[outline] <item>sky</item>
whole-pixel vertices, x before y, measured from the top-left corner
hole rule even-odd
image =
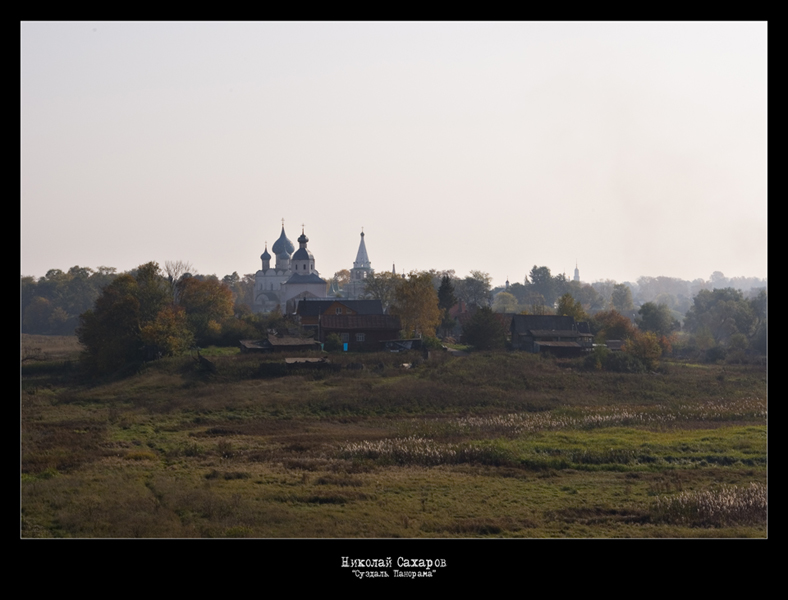
[[[353,267],[362,228],[374,270],[454,270],[460,278],[477,269],[491,274],[494,286],[522,280],[534,265],[571,277],[577,263],[582,281],[636,281],[639,276],[666,276],[692,280],[720,271],[727,276],[767,277],[767,24],[763,22],[257,22],[21,22],[21,274],[39,277],[54,268],[111,266],[124,271],[150,261],[188,261],[202,274],[254,273],[261,268],[260,254],[279,237],[282,224],[294,244],[303,226],[322,277]]]

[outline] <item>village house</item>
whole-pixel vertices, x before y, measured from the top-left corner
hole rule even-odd
[[[381,300],[349,300],[341,298],[337,299],[311,299],[307,298],[298,302],[295,314],[297,322],[306,329],[317,328],[322,317],[330,315],[384,315]]]
[[[391,315],[375,314],[361,314],[355,315],[339,314],[329,315],[320,317],[319,334],[319,340],[324,343],[330,334],[338,334],[343,344],[347,344],[347,351],[371,351],[382,350],[384,341],[399,338],[401,323],[399,317]]]
[[[511,326],[511,340],[513,348],[535,353],[549,352],[560,357],[578,356],[591,349],[593,344],[593,336],[586,322],[576,322],[574,317],[568,316],[544,315],[512,315]]]

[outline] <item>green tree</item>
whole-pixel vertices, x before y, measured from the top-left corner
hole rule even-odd
[[[489,306],[490,302],[490,295],[492,279],[488,273],[480,271],[471,271],[470,275],[455,283],[455,293],[458,299],[463,300],[467,306]]]
[[[442,318],[440,327],[445,336],[455,325],[456,319],[450,316],[449,311],[457,302],[451,277],[447,274],[442,277],[438,293],[438,305],[442,314]]]
[[[80,325],[77,329],[77,334],[85,349],[82,361],[89,371],[95,374],[109,373],[133,366],[156,356],[167,344],[158,345],[149,342],[164,339],[164,333],[156,334],[155,330],[167,331],[166,316],[159,317],[163,310],[171,306],[171,298],[167,281],[162,276],[157,263],[153,262],[140,266],[131,273],[116,277],[102,292],[96,300],[93,308],[86,311],[80,316]]]
[[[83,364],[94,374],[109,373],[145,360],[144,345],[140,335],[141,327],[145,325],[141,320],[141,310],[138,283],[132,275],[124,274],[115,279],[104,291],[96,301],[94,308],[87,311],[80,316],[80,325],[77,330],[77,334],[85,349],[82,359]]]
[[[711,290],[702,290],[695,296],[693,304],[685,315],[684,328],[691,333],[698,335],[702,332],[709,333],[717,344],[725,344],[735,333],[741,333],[750,339],[755,332],[758,320],[752,304],[745,300],[741,291],[731,288],[723,288]]]
[[[403,279],[391,272],[374,273],[374,272],[365,279],[364,298],[380,300],[383,307],[384,311],[388,311],[394,300],[396,288]]]
[[[611,296],[611,306],[617,311],[624,314],[634,311],[634,307],[630,288],[625,284],[615,284]]]
[[[674,331],[680,328],[680,323],[674,319],[668,306],[664,304],[656,304],[652,302],[647,302],[641,306],[638,312],[639,317],[636,320],[636,324],[641,331],[646,331],[653,332],[659,336],[668,336]]]
[[[499,292],[495,297],[493,307],[493,311],[499,313],[514,313],[518,312],[519,304],[516,298],[513,294],[503,291],[505,292]]]
[[[544,266],[540,267],[534,266],[530,273],[530,277],[529,292],[539,294],[544,298],[544,305],[548,308],[552,309],[558,296],[556,292],[556,283],[551,274],[550,269]]]
[[[23,319],[23,332],[35,334],[45,334],[50,333],[50,317],[53,311],[52,303],[47,299],[40,296],[34,296],[28,303],[24,312]]]
[[[500,321],[490,307],[480,307],[472,316],[464,326],[463,330],[466,341],[478,350],[486,350],[499,349],[505,347],[506,341],[506,333],[504,328]]]

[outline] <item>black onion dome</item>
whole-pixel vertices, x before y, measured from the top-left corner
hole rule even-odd
[[[287,237],[283,226],[280,236],[276,242],[272,246],[272,250],[277,256],[281,256],[282,254],[291,255],[295,249],[294,245]]]

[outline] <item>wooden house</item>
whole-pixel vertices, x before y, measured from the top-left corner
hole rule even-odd
[[[548,352],[560,357],[579,356],[592,348],[593,337],[587,323],[575,321],[574,317],[568,316],[544,315],[512,315],[511,326],[511,340],[513,348],[535,353]]]
[[[379,314],[363,315],[328,314],[320,317],[318,332],[320,342],[325,342],[326,338],[333,333],[339,336],[343,344],[347,344],[347,351],[374,351],[383,349],[383,341],[390,340],[398,338],[401,327],[400,319],[396,316]]]

